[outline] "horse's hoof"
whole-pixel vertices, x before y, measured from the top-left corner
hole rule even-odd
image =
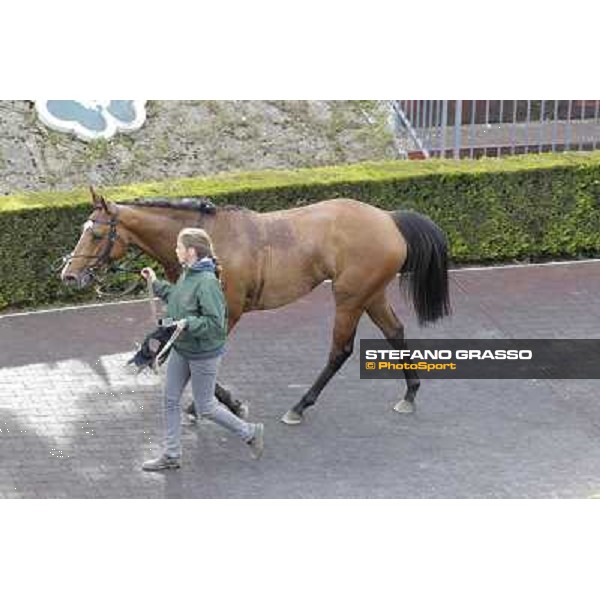
[[[302,423],[303,417],[292,409],[289,409],[281,419],[282,422],[289,425],[297,425]]]
[[[238,408],[237,411],[237,416],[242,419],[247,419],[249,415],[249,405],[246,403],[241,403]]]
[[[403,399],[396,404],[393,409],[397,412],[403,414],[410,414],[415,412],[415,404],[414,402]]]

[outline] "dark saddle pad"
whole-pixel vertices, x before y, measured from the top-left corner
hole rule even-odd
[[[147,335],[136,354],[126,364],[133,364],[141,369],[152,366],[156,358],[167,343],[168,343],[176,329],[175,324],[167,327],[159,327]],[[168,356],[170,349],[160,358],[159,365],[162,365]]]

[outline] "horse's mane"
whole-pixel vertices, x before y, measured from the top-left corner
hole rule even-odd
[[[195,196],[191,197],[187,196],[185,197],[173,197],[169,198],[163,197],[146,197],[133,200],[123,201],[119,201],[118,204],[132,206],[137,206],[159,208],[164,208],[180,210],[196,211],[203,214],[212,215],[219,211],[242,211],[249,210],[245,207],[233,205],[216,206],[210,198],[201,196]]]

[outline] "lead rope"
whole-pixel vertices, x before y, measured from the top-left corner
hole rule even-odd
[[[150,277],[146,280],[147,284],[147,288],[149,299],[151,313],[153,324],[154,328],[158,323],[158,314],[156,305],[156,301],[153,290],[153,286]]]
[[[153,289],[153,285],[150,277],[148,277],[146,281],[147,285],[147,289],[153,328],[158,325],[158,312],[156,304],[156,300]],[[156,374],[158,373],[158,367],[157,356],[152,362],[150,366],[151,370]]]

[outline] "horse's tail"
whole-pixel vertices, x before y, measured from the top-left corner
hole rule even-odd
[[[390,214],[408,246],[407,258],[401,270],[400,286],[405,280],[408,284],[407,293],[412,302],[420,325],[435,321],[450,314],[451,309],[450,305],[448,281],[448,243],[444,233],[433,221],[418,212],[396,211]]]

